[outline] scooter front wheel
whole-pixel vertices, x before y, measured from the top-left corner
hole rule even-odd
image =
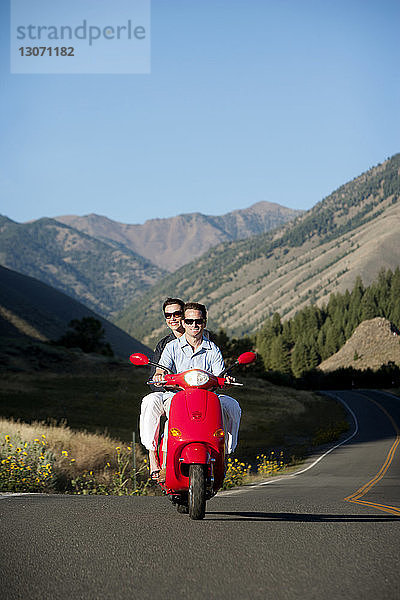
[[[191,464],[189,468],[189,482],[188,505],[190,518],[194,520],[199,520],[203,519],[205,515],[206,499],[206,483],[204,466],[200,464]]]

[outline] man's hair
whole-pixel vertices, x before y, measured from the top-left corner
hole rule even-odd
[[[207,310],[205,306],[205,305],[195,302],[189,302],[184,304],[184,313],[188,310],[196,310],[201,312],[203,317],[206,322],[207,318]]]
[[[181,306],[182,311],[184,311],[184,308],[185,304],[181,299],[168,297],[164,302],[163,305],[163,312],[165,316],[165,309],[168,305],[177,304]]]

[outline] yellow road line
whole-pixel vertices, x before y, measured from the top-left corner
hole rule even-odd
[[[385,512],[396,515],[400,515],[400,508],[367,501],[360,499],[378,483],[385,475],[394,457],[396,450],[400,443],[400,430],[393,418],[381,404],[365,395],[365,397],[378,406],[383,413],[387,416],[393,426],[396,433],[396,438],[391,447],[384,463],[376,475],[369,481],[352,494],[343,499],[343,500],[353,503],[370,507],[376,508]]]
[[[370,502],[359,500],[348,500],[349,502],[361,505],[378,509],[393,515],[400,516],[400,510],[399,508],[381,504]]]

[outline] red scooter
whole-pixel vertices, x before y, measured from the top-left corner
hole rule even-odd
[[[245,352],[239,356],[236,362],[218,377],[199,369],[193,369],[177,374],[165,374],[163,385],[181,388],[172,398],[169,415],[166,460],[166,475],[165,482],[160,484],[164,491],[168,494],[180,513],[189,513],[190,518],[195,520],[204,519],[205,513],[206,501],[216,494],[222,485],[225,473],[225,435],[221,407],[218,397],[212,390],[227,385],[243,385],[239,383],[228,381],[225,376],[236,364],[250,364],[257,358],[254,352]],[[167,370],[163,366],[152,362],[144,354],[132,354],[129,359],[135,366],[153,365]],[[159,445],[159,462],[163,465],[163,451]],[[156,383],[150,380],[148,384]]]

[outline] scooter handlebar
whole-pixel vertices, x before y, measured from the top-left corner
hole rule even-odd
[[[160,387],[164,386],[173,387],[180,387],[176,384],[174,385],[170,382],[166,380],[157,381],[153,380],[148,380],[146,383],[149,385],[159,385]],[[229,386],[239,386],[243,387],[244,385],[245,384],[235,381],[223,381],[221,380],[225,378],[218,378],[219,382],[219,387],[222,387],[226,385]]]
[[[147,385],[156,385],[170,387],[172,388],[179,387],[177,384],[171,384],[171,382],[165,380],[159,381],[151,380],[146,381]]]

